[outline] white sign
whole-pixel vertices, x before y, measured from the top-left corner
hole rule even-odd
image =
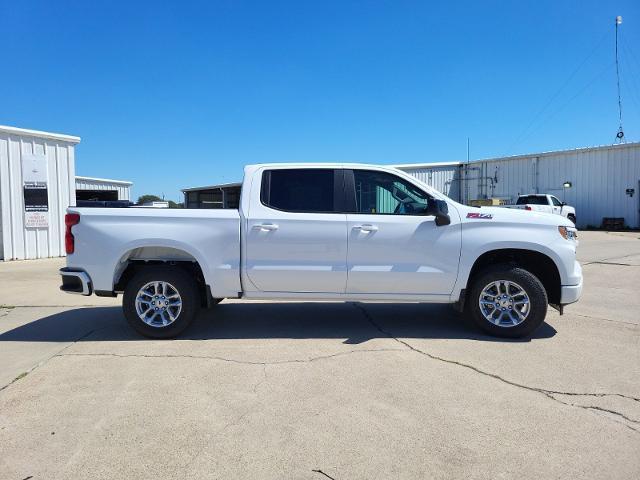
[[[25,212],[25,228],[47,228],[49,224],[49,212]]]
[[[43,155],[23,155],[22,160],[22,165],[23,183],[28,184],[47,184],[47,157]]]
[[[25,226],[30,227],[48,227],[48,215],[29,215],[35,213],[44,213],[48,212],[48,186],[47,163],[47,157],[43,155],[22,155],[23,194],[25,215]]]

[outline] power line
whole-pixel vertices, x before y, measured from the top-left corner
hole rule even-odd
[[[532,134],[537,132],[543,127],[554,117],[563,110],[577,98],[581,95],[598,80],[606,73],[607,73],[614,64],[614,61],[608,64],[596,75],[586,84],[581,88],[560,107],[547,116],[545,120],[537,126],[531,131],[522,139],[523,141],[529,138]]]
[[[627,84],[628,77],[626,78],[622,78],[622,83],[626,88],[629,94],[627,98],[631,98],[633,103],[635,104],[637,108],[638,114],[640,114],[640,101],[636,95],[635,91],[630,85],[632,84],[628,83]]]
[[[628,88],[634,101],[638,106],[638,112],[640,115],[640,101],[636,99],[640,98],[640,81],[637,79],[640,78],[640,62],[626,40],[626,36],[621,31],[620,33],[621,46],[624,54],[621,58],[621,62],[623,66],[629,73],[627,76],[622,78],[622,83],[628,87],[630,84],[632,88]]]
[[[620,59],[623,69],[628,72],[626,76],[621,77],[622,86],[626,88],[627,94],[627,98],[631,98],[632,101],[638,109],[637,112],[640,116],[640,84],[636,78],[640,78],[640,62],[634,64],[635,60],[632,56],[632,52],[626,44],[622,35],[620,38],[622,40],[620,44],[621,45],[623,54]],[[634,61],[629,60],[633,58]]]
[[[633,50],[627,41],[626,36],[623,32],[620,32],[620,39],[622,47],[627,55],[627,57],[631,57],[633,61],[638,67],[640,70],[640,61],[636,56]]]
[[[528,137],[528,131],[548,108],[558,97],[575,76],[602,45],[606,39],[610,34],[608,27],[602,36],[593,48],[571,73],[558,90],[551,96],[542,109],[537,112],[526,127],[509,147],[505,155],[509,154],[515,146]]]

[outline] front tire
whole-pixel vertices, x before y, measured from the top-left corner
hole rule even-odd
[[[200,303],[199,295],[195,282],[182,270],[176,267],[153,266],[145,268],[136,274],[126,286],[123,298],[123,310],[128,323],[139,333],[150,338],[165,339],[175,337],[184,331],[191,323],[197,314]]]
[[[528,271],[521,268],[509,265],[497,265],[481,272],[473,279],[468,301],[469,313],[475,324],[489,334],[500,337],[515,338],[529,336],[543,323],[547,313],[548,301],[546,290],[538,278]]]

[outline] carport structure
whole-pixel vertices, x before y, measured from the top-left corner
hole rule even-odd
[[[127,181],[90,177],[80,176],[75,177],[76,200],[94,200],[103,201],[130,200],[130,194],[132,182]]]

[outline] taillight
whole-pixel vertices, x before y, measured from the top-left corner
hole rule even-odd
[[[65,215],[65,223],[66,227],[65,238],[65,248],[67,254],[73,254],[75,245],[74,242],[74,237],[72,233],[72,227],[80,222],[80,215],[76,213],[69,213]]]
[[[524,209],[530,211],[532,210],[532,207],[528,205],[525,205]]]

